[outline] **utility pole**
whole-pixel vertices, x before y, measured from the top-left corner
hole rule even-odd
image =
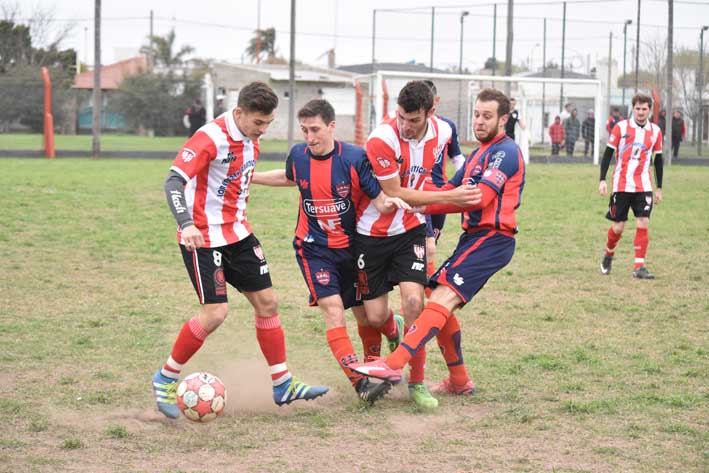
[[[668,0],[668,46],[667,69],[667,104],[666,108],[667,112],[666,123],[666,132],[667,130],[664,149],[668,150],[667,155],[667,161],[670,166],[672,163],[672,122],[671,122],[673,114],[672,110],[673,104],[673,46],[673,0]]]
[[[640,24],[641,4],[641,0],[638,0],[637,16],[636,35],[635,60],[635,94],[637,94],[639,85],[639,56],[640,34]]]
[[[497,13],[497,5],[495,2],[494,6],[493,17],[493,40],[492,63],[492,75],[495,76],[497,71],[496,50],[496,35]]]
[[[371,66],[370,73],[374,74],[375,54],[375,50],[376,28],[376,16],[377,10],[373,8],[372,15],[372,45],[371,62]],[[371,89],[370,94],[371,96]]]
[[[566,3],[564,0],[563,4],[562,27],[562,43],[560,71],[560,78],[564,80],[564,76],[565,48],[565,43],[566,21]],[[560,85],[560,100],[559,107],[560,113],[564,108],[564,88],[563,81]]]
[[[149,43],[150,53],[148,59],[148,69],[152,72],[154,64],[155,55],[153,38],[154,36],[154,13],[152,9],[150,10],[149,31]]]
[[[95,4],[95,11],[94,26],[95,30],[94,41],[94,63],[93,86],[92,137],[92,159],[98,159],[100,152],[100,144],[101,122],[100,117],[102,105],[101,100],[101,0],[94,0]]]
[[[543,77],[546,78],[546,42],[547,20],[548,19],[544,18],[543,25],[543,60],[542,69]],[[545,84],[543,81],[542,86],[542,116],[541,139],[541,143],[544,144],[544,139],[546,124],[545,119]]]
[[[459,54],[458,73],[462,75],[463,73],[463,68],[462,64],[463,60],[463,48],[464,40],[463,42],[464,32],[464,18],[469,15],[469,11],[462,11],[460,15],[460,39]],[[458,104],[457,123],[459,127],[461,123],[461,107],[463,100],[461,100],[461,80],[457,80],[458,88]]]
[[[431,32],[430,55],[430,66],[429,71],[433,73],[434,61],[434,47],[435,25],[435,7],[431,7]]]
[[[627,26],[632,24],[632,20],[629,19],[625,21],[623,29],[624,38],[623,59],[623,68],[622,91],[622,99],[623,115],[626,116],[625,92],[626,78],[626,59],[627,53],[626,55],[627,43]]]
[[[612,41],[613,35],[612,30],[609,34],[609,47],[608,60],[607,83],[607,91],[608,103],[610,107],[611,101],[611,79],[612,57]]]
[[[699,96],[699,107],[698,126],[699,132],[697,142],[697,150],[698,156],[702,156],[703,125],[704,112],[703,103],[704,77],[704,50],[703,41],[704,33],[709,27],[709,26],[702,26],[700,33],[699,67],[698,76],[699,82],[698,86]]]
[[[290,48],[289,71],[289,105],[288,128],[288,150],[292,147],[294,139],[294,121],[296,101],[295,74],[295,52],[296,0],[291,0],[290,36]]]
[[[256,63],[260,65],[261,43],[261,24],[260,20],[261,16],[261,4],[260,0],[258,0],[257,5],[257,27],[256,50]]]
[[[511,77],[512,73],[512,63],[513,41],[513,12],[514,0],[508,0],[507,23],[506,59],[505,72],[506,77]],[[506,94],[509,98],[511,91],[511,82],[506,80],[505,87]]]

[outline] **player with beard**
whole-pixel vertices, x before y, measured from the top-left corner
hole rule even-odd
[[[402,369],[410,358],[423,348],[435,335],[449,370],[449,377],[430,389],[432,393],[460,395],[470,395],[476,389],[465,367],[462,354],[460,326],[453,311],[466,305],[484,286],[490,277],[509,263],[514,253],[517,229],[515,211],[520,204],[525,178],[524,160],[518,146],[504,133],[511,102],[502,92],[494,89],[482,89],[476,100],[474,110],[474,132],[481,145],[467,159],[464,165],[443,189],[473,184],[482,190],[482,202],[463,209],[462,228],[463,232],[453,253],[431,278],[432,294],[423,311],[414,323],[397,349],[387,357],[352,366],[354,370],[364,375],[393,382],[401,379]],[[462,211],[454,205],[434,204],[421,209],[426,213],[454,213]]]

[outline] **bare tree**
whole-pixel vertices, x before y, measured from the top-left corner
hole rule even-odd
[[[642,43],[640,63],[642,69],[648,72],[645,76],[646,83],[645,86],[650,89],[662,90],[663,78],[663,74],[666,70],[667,50],[667,38],[656,38],[651,41]]]

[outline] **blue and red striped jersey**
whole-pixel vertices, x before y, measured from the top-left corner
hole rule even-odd
[[[435,186],[440,188],[448,182],[448,179],[446,169],[448,158],[454,158],[462,153],[459,145],[457,129],[455,124],[452,120],[436,115],[438,119],[448,123],[452,131],[451,137],[448,143],[436,158],[431,171],[431,180]]]
[[[295,233],[296,238],[304,242],[334,248],[347,248],[351,245],[356,226],[357,210],[379,195],[381,189],[373,173],[365,151],[361,148],[336,140],[334,150],[326,156],[314,156],[305,143],[295,145],[291,150],[286,161],[286,177],[297,184],[300,194],[300,208]]]
[[[520,150],[516,143],[503,132],[489,142],[473,151],[464,164],[453,177],[449,180],[449,184],[457,187],[465,183],[480,185],[483,182],[498,193],[495,205],[490,205],[480,210],[467,212],[462,215],[462,227],[464,231],[472,232],[481,229],[489,229],[517,233],[517,227],[515,213],[520,204],[525,181],[525,164]]]

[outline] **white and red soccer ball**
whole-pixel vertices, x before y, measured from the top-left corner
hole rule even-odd
[[[226,390],[222,381],[217,377],[209,373],[203,372],[197,372],[189,375],[180,383],[177,389],[177,405],[186,418],[192,421],[205,423],[213,420],[223,412],[226,402]]]

